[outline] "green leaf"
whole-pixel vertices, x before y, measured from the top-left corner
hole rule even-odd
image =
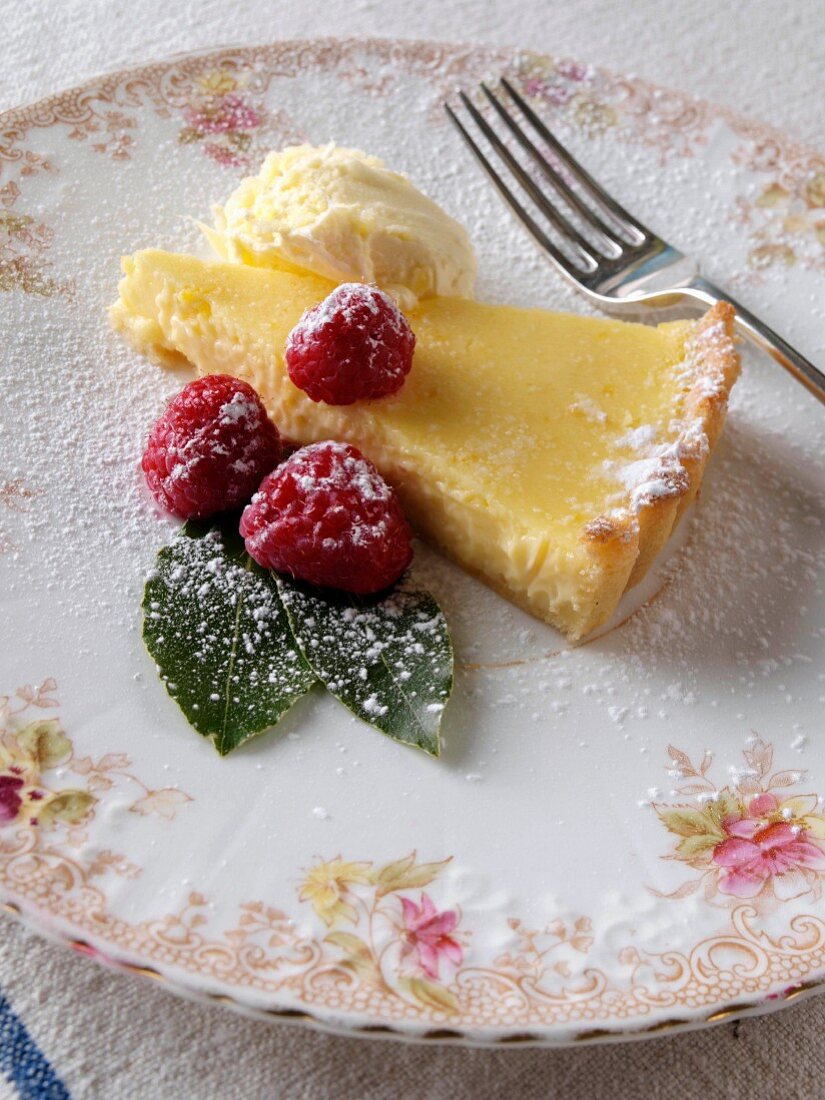
[[[714,848],[720,843],[723,838],[720,834],[696,834],[682,839],[677,846],[676,850],[682,858],[693,858],[706,852]]]
[[[51,827],[58,821],[70,824],[77,824],[87,817],[92,807],[97,801],[95,797],[87,791],[80,789],[66,789],[56,794],[44,803],[37,816],[39,824],[44,827]]]
[[[325,687],[361,719],[395,739],[439,756],[441,716],[453,686],[453,653],[447,625],[439,605],[428,592],[404,584],[382,598],[370,600],[312,589],[280,576],[276,581],[296,638],[305,657]]]
[[[167,689],[196,731],[211,738],[222,756],[272,725],[312,686],[316,679],[295,643],[273,578],[249,559],[237,529],[237,517],[228,517],[212,524],[188,523],[172,544],[159,552],[155,571],[145,585],[143,638]]]
[[[331,933],[325,937],[325,942],[334,945],[343,951],[345,955],[342,963],[363,979],[375,982],[382,981],[380,971],[367,945],[359,937],[347,932],[340,931]]]
[[[450,1013],[458,1012],[459,1007],[456,997],[444,986],[422,978],[414,977],[401,977],[399,981],[400,986],[405,989],[420,1003],[435,1010]]]
[[[790,198],[790,194],[787,189],[782,186],[778,183],[774,182],[764,190],[760,196],[755,200],[755,205],[761,207],[771,207],[783,202]]]
[[[377,887],[376,896],[381,897],[389,893],[404,889],[411,889],[425,886],[432,882],[448,863],[449,859],[437,862],[416,864],[415,851],[408,856],[385,865],[374,875],[374,881]]]
[[[71,754],[72,744],[63,732],[58,719],[45,719],[31,722],[17,733],[16,738],[19,746],[43,769],[53,768],[66,761]]]
[[[709,818],[705,811],[684,807],[678,807],[670,809],[658,809],[658,814],[668,830],[682,837],[689,837],[706,834],[713,831],[714,824]]]
[[[251,144],[252,134],[243,131],[225,132],[227,144],[239,151],[244,151],[248,149]]]
[[[743,808],[737,796],[730,789],[725,788],[718,792],[717,797],[705,803],[705,814],[722,835],[722,822],[729,817],[738,817],[743,815]]]

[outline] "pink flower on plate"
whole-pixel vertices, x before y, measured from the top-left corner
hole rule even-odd
[[[548,85],[546,96],[547,100],[552,104],[559,107],[565,106],[573,97],[575,93],[569,88],[563,84],[557,83]]]
[[[225,167],[235,167],[249,163],[248,159],[239,155],[228,146],[223,146],[217,143],[209,142],[203,147],[206,154],[217,163]]]
[[[771,793],[761,793],[748,803],[748,816],[730,816],[721,823],[727,838],[714,848],[712,859],[722,870],[719,887],[723,893],[744,898],[755,897],[770,880],[777,897],[785,901],[805,893],[811,888],[804,871],[825,871],[825,851],[807,838],[808,830],[792,819],[783,819],[779,801]]]
[[[216,107],[200,109],[189,107],[184,112],[187,121],[193,130],[202,135],[210,134],[233,133],[252,130],[258,127],[262,120],[260,114],[250,106],[237,94],[226,94]]]
[[[457,927],[458,913],[450,909],[439,913],[428,895],[423,893],[420,906],[407,898],[401,897],[405,927],[403,933],[403,956],[416,952],[421,969],[428,978],[438,981],[440,961],[442,957],[455,966],[459,966],[463,958],[463,949],[460,943],[449,934]]]
[[[533,77],[525,81],[523,88],[524,92],[528,97],[537,98],[542,95],[546,87],[546,83],[539,78]]]
[[[573,97],[574,91],[567,87],[557,78],[548,79],[540,78],[529,78],[524,85],[524,90],[527,96],[533,98],[540,98],[553,105],[562,107]]]
[[[2,774],[0,778],[0,825],[10,823],[16,819],[22,806],[22,799],[19,793],[24,784],[23,779],[16,775]]]
[[[573,82],[581,82],[587,79],[590,71],[589,67],[578,62],[566,60],[558,63],[557,70],[562,77]]]

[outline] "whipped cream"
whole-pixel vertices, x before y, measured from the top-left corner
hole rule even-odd
[[[430,295],[472,297],[476,271],[475,255],[466,230],[412,185],[406,176],[389,170],[379,158],[329,143],[321,147],[295,146],[268,154],[257,176],[245,178],[224,204],[213,206],[214,228],[202,227],[212,246],[223,259],[260,266],[310,272],[336,282],[372,282],[393,296],[404,310],[414,307],[419,299]]]

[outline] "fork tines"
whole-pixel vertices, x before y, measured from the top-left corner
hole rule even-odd
[[[558,236],[555,241],[530,212],[494,166],[468,128],[449,104],[444,104],[446,112],[479,163],[506,203],[533,236],[561,268],[573,276],[587,275],[611,260],[626,259],[638,249],[648,247],[657,237],[611,197],[561,144],[527,102],[506,79],[501,78],[499,95],[482,82],[480,89],[487,103],[523,152],[521,160],[482,112],[462,90],[458,93],[460,101],[472,121],[525,195],[532,201],[535,214],[541,215]],[[502,91],[557,164],[552,163],[502,101]],[[554,193],[552,198],[537,183],[531,169],[550,184]]]

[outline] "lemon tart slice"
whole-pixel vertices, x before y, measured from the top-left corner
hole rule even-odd
[[[507,597],[577,640],[610,617],[625,589],[641,578],[696,492],[721,429],[728,395],[740,367],[732,338],[733,309],[720,303],[697,322],[675,322],[655,327],[561,313],[488,305],[460,298],[428,298],[407,314],[417,339],[412,371],[400,392],[390,398],[341,408],[314,403],[290,382],[282,359],[286,336],[305,310],[321,301],[335,285],[317,277],[148,250],[124,259],[118,300],[111,310],[112,323],[140,350],[163,363],[190,362],[200,374],[223,372],[242,377],[258,391],[280,431],[300,444],[332,437],[357,444],[395,487],[414,526],[426,538]]]

